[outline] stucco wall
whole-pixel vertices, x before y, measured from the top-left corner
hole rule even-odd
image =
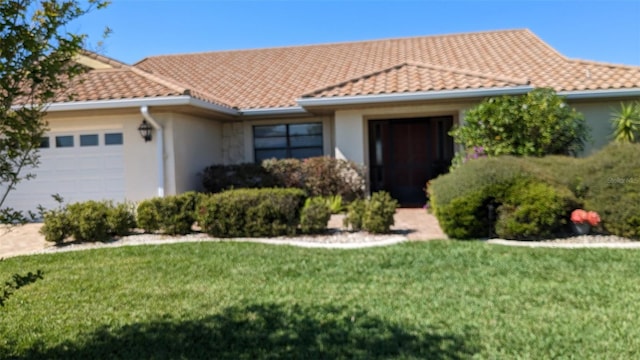
[[[587,156],[600,149],[612,141],[613,129],[611,123],[612,112],[620,110],[621,101],[602,101],[598,102],[582,102],[568,103],[578,111],[583,114],[587,124],[591,129],[591,140],[587,142],[585,149],[582,155]]]
[[[200,175],[199,174],[205,167],[222,162],[222,125],[218,122],[214,120],[179,114],[174,114],[171,118],[171,125],[173,136],[174,162],[175,174],[175,193],[180,193],[191,190],[202,190]]]
[[[245,152],[244,123],[240,121],[233,122],[227,122],[222,125],[222,164],[237,164],[245,161]]]

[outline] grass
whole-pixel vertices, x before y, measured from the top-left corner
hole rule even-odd
[[[14,274],[42,269],[45,277],[18,290],[0,310],[0,358],[52,358],[71,359],[103,358],[167,359],[182,358],[253,359],[306,358],[406,359],[523,358],[637,358],[640,352],[639,252],[627,250],[586,249],[577,250],[509,248],[479,243],[429,242],[359,250],[323,250],[241,243],[198,243],[118,248],[13,258],[0,262],[0,280],[8,279]]]

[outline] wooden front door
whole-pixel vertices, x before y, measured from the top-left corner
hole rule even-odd
[[[415,207],[424,206],[426,199],[424,189],[427,181],[447,171],[453,156],[453,140],[448,134],[453,124],[452,116],[441,117],[378,120],[369,121],[370,182],[372,191],[384,190],[390,193],[392,197],[398,200],[403,207]]]

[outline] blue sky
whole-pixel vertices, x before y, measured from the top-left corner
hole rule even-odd
[[[103,54],[128,63],[133,63],[147,56],[166,54],[314,44],[506,29],[528,28],[566,57],[640,66],[640,0],[584,1],[515,0],[509,1],[402,1],[374,1],[368,0],[321,1],[287,0],[274,1],[158,0],[112,0],[112,4],[106,9],[91,13],[72,25],[71,30],[89,34],[91,43],[98,41],[103,28],[107,25],[114,31],[106,41]]]

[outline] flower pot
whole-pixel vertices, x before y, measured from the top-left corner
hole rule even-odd
[[[572,223],[572,227],[574,232],[579,235],[585,235],[589,233],[591,228],[591,224],[584,222],[586,223]]]

